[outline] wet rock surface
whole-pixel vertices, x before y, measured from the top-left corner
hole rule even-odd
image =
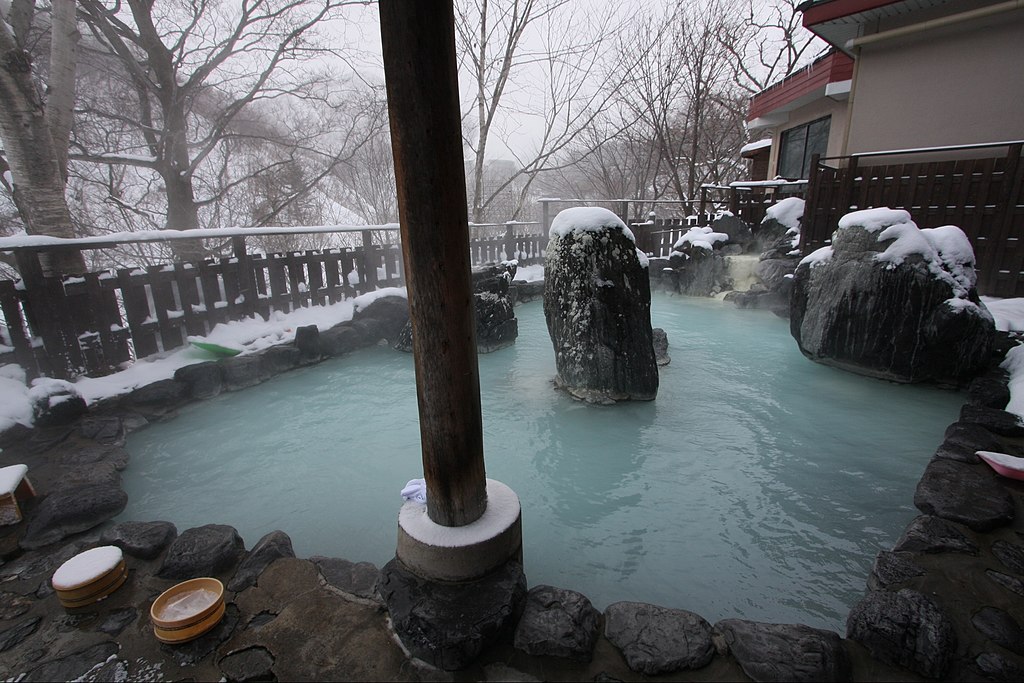
[[[722,636],[729,649],[730,654],[738,660],[745,674],[755,681],[846,681],[851,679],[851,665],[839,634],[798,624],[773,624],[734,619],[726,619],[715,624],[714,630]]]
[[[997,483],[997,475],[984,465],[973,465],[945,459],[932,459],[917,486],[914,497],[914,505],[924,513],[962,524],[976,531],[987,531],[1009,524],[1015,517],[1015,505],[1009,492]]]
[[[956,552],[977,555],[979,551],[978,546],[971,541],[952,524],[939,518],[928,515],[922,515],[912,521],[894,546],[894,551],[915,551],[929,553]]]
[[[362,562],[354,563],[344,559],[315,556],[310,559],[316,566],[324,580],[330,587],[339,591],[343,594],[357,597],[366,600],[376,601],[380,600],[376,590],[381,571],[370,562]]]
[[[904,667],[926,677],[941,678],[948,672],[956,651],[957,637],[951,622],[934,602],[922,594],[910,589],[901,589],[897,592],[871,592],[851,610],[847,623],[847,638],[861,644],[877,659]]]
[[[232,526],[211,524],[185,530],[171,543],[158,574],[161,578],[184,580],[199,576],[216,576],[228,570],[240,561],[245,552],[243,540]]]
[[[130,521],[121,523],[104,531],[101,537],[101,543],[119,547],[126,553],[135,557],[148,560],[156,557],[178,536],[177,527],[172,523],[163,521],[145,522],[138,522]]]
[[[880,590],[892,588],[897,588],[908,580],[925,574],[925,570],[913,562],[913,554],[906,552],[880,551],[876,557],[869,576],[867,585],[869,590]]]
[[[21,545],[25,549],[36,549],[59,541],[70,536],[93,528],[120,513],[127,505],[127,497],[118,484],[93,484],[60,490],[49,495],[40,503],[26,529]]]
[[[562,657],[584,662],[592,660],[593,649],[599,633],[600,615],[586,596],[574,591],[542,585],[531,588],[527,595],[526,605],[515,631],[514,642],[517,649],[529,654]]]
[[[628,602],[619,602],[611,605],[605,610],[605,635],[622,653],[631,670],[648,675],[653,675],[689,669],[698,669],[707,665],[714,656],[714,648],[711,637],[711,625],[697,614],[683,610],[665,608],[644,603]]]
[[[522,610],[526,594],[526,580],[521,565],[510,561],[478,580],[456,584],[447,584],[425,580],[404,569],[396,559],[382,567],[378,591],[387,607],[396,633],[411,653],[437,667],[451,671],[465,668],[474,661],[484,648],[495,642],[511,629]]]
[[[241,563],[237,571],[227,586],[228,590],[237,592],[255,584],[262,573],[276,560],[287,557],[295,558],[291,539],[284,531],[276,530],[261,538]]]

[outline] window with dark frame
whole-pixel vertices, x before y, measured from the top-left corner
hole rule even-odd
[[[811,157],[815,154],[826,155],[830,123],[830,115],[781,132],[780,147],[777,175],[790,180],[805,179],[809,178]]]

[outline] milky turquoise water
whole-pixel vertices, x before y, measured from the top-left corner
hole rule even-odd
[[[521,334],[514,347],[479,357],[487,475],[509,484],[522,499],[525,567],[530,586],[545,583],[583,591],[600,609],[617,600],[636,600],[692,610],[713,622],[730,616],[843,630],[846,613],[862,594],[874,554],[890,547],[913,516],[912,497],[917,480],[964,399],[960,394],[931,388],[888,384],[817,365],[801,357],[785,321],[761,311],[742,311],[719,301],[655,295],[652,319],[669,333],[671,364],[663,369],[657,401],[606,407],[582,404],[553,389],[554,361],[539,301],[516,308]],[[213,522],[235,525],[250,548],[266,532],[281,528],[291,536],[298,556],[324,555],[383,564],[394,555],[400,489],[411,478],[422,476],[412,357],[380,346],[283,375],[259,386],[188,406],[176,419],[147,427],[128,438],[132,460],[123,477],[130,501],[120,520],[172,520],[180,530]]]

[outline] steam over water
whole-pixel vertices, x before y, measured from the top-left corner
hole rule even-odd
[[[554,360],[539,301],[516,308],[521,334],[515,346],[480,358],[487,473],[511,486],[522,499],[526,573],[530,586],[545,583],[582,591],[601,609],[618,600],[637,600],[695,611],[712,622],[729,616],[842,630],[848,609],[861,595],[876,551],[890,548],[914,514],[912,496],[917,480],[964,399],[959,393],[865,379],[812,363],[801,356],[784,320],[760,311],[741,311],[718,301],[654,295],[653,323],[667,330],[673,362],[662,370],[657,401],[604,407],[581,404],[552,389]],[[130,503],[120,520],[171,520],[182,530],[209,522],[234,525],[250,547],[264,534],[278,528],[290,534],[298,556],[324,555],[383,564],[394,555],[400,491],[408,479],[422,476],[412,357],[380,346],[284,375],[259,386],[189,406],[175,419],[145,428],[128,439],[132,460],[124,475]]]

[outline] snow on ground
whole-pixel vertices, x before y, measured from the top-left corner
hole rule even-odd
[[[377,299],[386,296],[407,296],[405,288],[383,288],[340,303],[298,309],[290,313],[272,312],[268,320],[256,316],[238,321],[218,324],[206,337],[189,337],[190,341],[203,341],[241,350],[242,355],[253,353],[277,344],[293,342],[296,328],[315,324],[322,331],[352,318],[355,311],[362,309]],[[130,364],[122,371],[103,377],[78,379],[70,385],[89,403],[123,394],[156,381],[172,378],[177,368],[214,359],[214,355],[189,344],[166,353],[152,356]],[[0,366],[0,432],[18,423],[28,426],[32,424],[32,398],[51,394],[54,389],[66,387],[68,383],[48,378],[37,378],[30,387],[26,386],[24,370],[15,365]]]

